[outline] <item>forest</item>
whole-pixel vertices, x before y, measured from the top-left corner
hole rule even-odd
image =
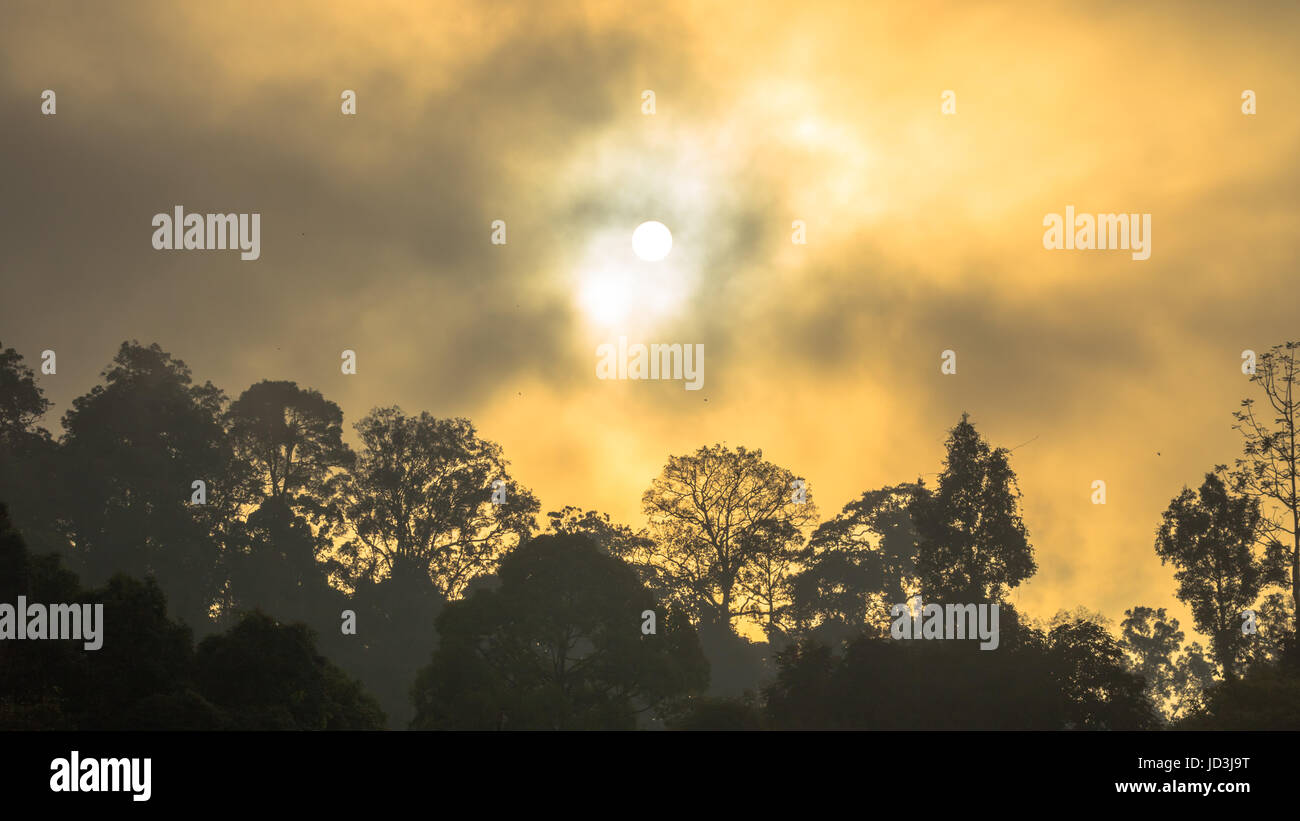
[[[77,641],[0,641],[0,729],[333,730],[1189,729],[1300,729],[1300,679],[1295,602],[1300,578],[1296,342],[1284,343],[1261,355],[1235,419],[1243,447],[1234,464],[1210,465],[1153,517],[1152,542],[1194,624],[1137,602],[1118,621],[1079,607],[1036,620],[1008,598],[1039,570],[1009,450],[988,442],[965,413],[950,428],[937,478],[867,489],[838,511],[818,511],[814,482],[768,460],[761,449],[715,444],[668,458],[640,499],[646,525],[636,528],[579,505],[548,510],[513,477],[502,447],[482,436],[471,421],[378,406],[352,424],[355,446],[346,442],[342,409],[319,392],[288,381],[261,381],[232,398],[159,346],[124,341],[95,386],[72,402],[55,433],[44,426],[50,407],[37,374],[15,350],[0,347],[0,601],[102,605],[102,647],[90,651]],[[890,636],[891,609],[918,596],[935,605],[997,606],[999,639],[991,652],[975,641],[898,641]]]

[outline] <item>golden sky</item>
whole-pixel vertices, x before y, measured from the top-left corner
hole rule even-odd
[[[867,489],[938,473],[946,430],[967,410],[984,436],[1013,452],[1040,572],[1012,598],[1037,618],[1080,605],[1117,619],[1133,604],[1174,607],[1172,575],[1151,548],[1160,513],[1181,487],[1240,453],[1230,414],[1253,391],[1240,371],[1241,353],[1297,337],[1298,108],[1295,5],[1015,3],[361,3],[6,3],[0,20],[0,156],[4,156],[0,339],[37,363],[42,349],[56,349],[60,371],[41,380],[55,406],[48,427],[92,384],[124,338],[157,343],[234,396],[260,378],[291,379],[340,403],[350,424],[377,404],[472,419],[549,511],[573,503],[640,527],[640,497],[669,456],[717,442],[754,448],[805,478],[824,518]],[[194,212],[260,212],[262,257],[153,251],[150,218],[179,204]],[[595,379],[595,347],[623,335],[632,341],[705,344],[705,386]],[[1081,212],[1151,213],[1152,255],[1044,250],[1042,218],[1070,205]],[[632,257],[631,229],[650,218],[670,226],[675,247],[662,263]],[[357,91],[357,116],[340,114],[341,90]],[[358,374],[340,374],[342,349],[357,350]],[[41,90],[57,91],[57,115],[41,116]],[[942,350],[957,351],[958,374],[939,374]],[[489,243],[492,220],[508,222],[507,245]],[[1107,482],[1107,505],[1090,503],[1092,480]],[[793,219],[807,223],[807,245],[790,243]],[[1242,90],[1257,92],[1258,114],[1241,113]],[[642,90],[656,92],[656,114],[642,114]],[[957,114],[941,114],[943,91],[956,93]]]

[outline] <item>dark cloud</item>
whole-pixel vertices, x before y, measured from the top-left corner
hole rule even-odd
[[[81,386],[87,374],[74,361],[103,361],[126,336],[159,341],[236,387],[253,376],[240,362],[270,358],[274,349],[297,347],[295,359],[334,363],[342,346],[364,347],[373,368],[385,353],[422,382],[471,403],[522,370],[562,383],[571,372],[563,343],[568,305],[557,299],[520,299],[517,294],[533,291],[552,247],[529,234],[550,233],[566,215],[544,187],[566,152],[616,117],[618,107],[636,99],[627,76],[643,53],[634,31],[596,32],[576,24],[524,19],[497,47],[464,56],[451,82],[431,92],[382,58],[365,72],[341,71],[360,92],[359,117],[343,118],[338,111],[339,78],[295,86],[271,73],[255,87],[222,87],[220,73],[178,24],[180,36],[158,37],[157,20],[143,7],[114,11],[110,38],[100,38],[84,17],[70,26],[61,44],[97,68],[94,78],[69,76],[58,83],[59,114],[43,118],[33,89],[0,84],[0,108],[9,113],[0,148],[12,165],[3,190],[6,303],[48,308],[4,312],[5,339],[32,354],[58,340]],[[242,263],[234,253],[162,253],[149,247],[151,217],[180,203],[190,211],[255,212],[262,214],[262,257]],[[52,25],[55,19],[26,6],[0,37],[0,43]],[[507,219],[510,245],[489,245],[490,222]]]

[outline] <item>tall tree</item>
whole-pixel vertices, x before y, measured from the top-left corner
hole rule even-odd
[[[294,503],[301,492],[320,498],[323,494],[323,485],[332,473],[353,464],[354,457],[342,439],[343,414],[338,405],[324,398],[318,391],[299,388],[295,383],[287,381],[263,381],[248,388],[230,406],[225,417],[235,454],[250,466],[250,495],[259,500],[278,498]]]
[[[218,593],[219,532],[235,513],[239,496],[233,473],[234,461],[220,421],[224,402],[223,393],[210,383],[194,385],[188,367],[155,344],[124,343],[103,376],[105,383],[76,399],[64,417],[61,463],[65,488],[64,519],[73,548],[74,567],[95,583],[119,571],[138,577],[155,574],[176,613],[196,629],[208,623],[208,612]],[[205,482],[206,504],[192,504],[195,480]]]
[[[714,445],[685,456],[672,456],[642,498],[654,544],[653,562],[659,567],[677,605],[697,619],[730,626],[735,618],[748,617],[769,622],[777,615],[773,611],[779,592],[767,589],[786,580],[784,568],[797,557],[802,539],[802,528],[816,520],[816,510],[810,490],[800,500],[796,493],[795,474],[762,458],[762,451]]]
[[[950,432],[945,463],[935,493],[916,496],[911,509],[918,536],[918,568],[923,596],[929,601],[962,603],[995,602],[1004,599],[1008,591],[1033,575],[1037,568],[1020,511],[1020,494],[1005,448],[992,449],[965,415]]]
[[[302,389],[292,382],[263,381],[248,388],[228,409],[225,419],[234,452],[246,479],[247,500],[257,508],[230,530],[225,557],[229,581],[228,599],[231,611],[261,609],[279,618],[306,621],[331,641],[338,631],[326,628],[339,619],[338,595],[328,584],[331,571],[338,572],[337,563],[328,556],[333,551],[332,528],[338,519],[328,504],[327,482],[354,462],[354,456],[342,440],[342,410],[316,391]]]
[[[1258,499],[1250,496],[1234,494],[1216,473],[1210,472],[1196,493],[1185,487],[1169,504],[1157,533],[1155,548],[1163,563],[1171,563],[1176,567],[1177,596],[1190,607],[1198,629],[1210,637],[1212,652],[1225,677],[1234,677],[1245,639],[1241,629],[1241,612],[1255,602],[1263,583],[1263,567],[1253,551],[1261,521]]]
[[[32,369],[26,366],[17,350],[0,348],[0,501],[9,501],[14,522],[24,533],[29,549],[38,553],[63,552],[67,546],[56,525],[61,504],[56,445],[49,432],[36,424],[51,406],[39,385]]]
[[[795,630],[806,637],[814,635],[835,647],[850,635],[865,630],[881,636],[888,627],[890,607],[920,591],[916,576],[917,538],[910,511],[914,498],[929,491],[918,483],[897,485],[863,493],[861,497],[847,504],[838,516],[817,526],[802,557],[804,568],[793,577],[790,619]]]
[[[435,619],[447,600],[460,598],[474,578],[494,572],[502,555],[531,535],[538,504],[531,492],[511,480],[500,446],[479,438],[467,419],[437,419],[426,413],[411,418],[393,407],[376,409],[355,424],[362,446],[353,470],[331,480],[335,500],[351,539],[337,551],[341,582],[352,590],[351,605],[356,614],[359,657],[354,665],[371,691],[377,695],[392,727],[406,727],[413,715],[409,689],[418,669],[436,646]]]
[[[1260,356],[1251,381],[1263,390],[1268,407],[1258,408],[1254,399],[1243,400],[1242,409],[1234,413],[1237,423],[1234,427],[1244,436],[1244,458],[1236,460],[1235,476],[1239,488],[1259,499],[1264,516],[1261,521],[1260,534],[1266,545],[1270,582],[1285,584],[1288,575],[1292,606],[1292,638],[1300,637],[1300,622],[1296,617],[1300,606],[1300,437],[1300,391],[1296,390],[1299,341],[1277,345]]]
[[[335,483],[342,510],[353,537],[341,554],[352,576],[374,579],[407,575],[428,581],[442,597],[457,598],[475,575],[493,571],[502,554],[531,534],[539,505],[531,492],[510,479],[500,445],[479,438],[468,419],[437,419],[426,413],[407,418],[398,407],[376,409],[356,424],[363,448],[353,471]]]

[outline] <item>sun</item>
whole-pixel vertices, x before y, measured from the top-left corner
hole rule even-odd
[[[673,246],[672,233],[662,222],[646,221],[638,225],[632,236],[632,255],[640,262],[635,262],[627,256],[626,234],[611,231],[593,239],[588,245],[585,264],[579,266],[578,301],[589,320],[604,327],[638,324],[677,312],[688,290],[678,265],[654,266],[653,274],[645,263],[658,263],[667,257]]]
[[[645,261],[659,261],[665,258],[672,248],[672,236],[670,231],[663,223],[656,221],[647,221],[640,224],[634,231],[632,238],[633,251],[637,257]]]
[[[673,239],[667,228],[659,222],[642,223],[633,234],[632,249],[628,248],[626,228],[612,228],[594,233],[584,245],[581,257],[573,264],[575,300],[587,322],[603,329],[619,328],[626,332],[647,331],[662,320],[679,316],[688,303],[693,287],[692,272],[694,268],[685,244],[667,260]]]

